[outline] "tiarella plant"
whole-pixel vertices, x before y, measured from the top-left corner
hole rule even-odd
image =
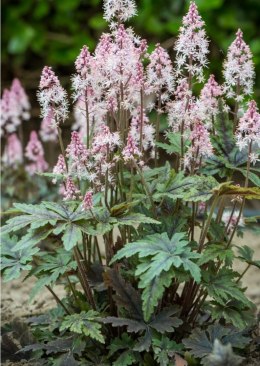
[[[240,365],[250,341],[250,326],[254,325],[254,306],[246,296],[241,280],[250,266],[260,267],[260,261],[255,260],[252,249],[248,246],[236,247],[236,233],[242,235],[246,225],[257,221],[257,217],[243,217],[246,200],[260,199],[260,183],[257,165],[260,143],[260,117],[255,101],[251,99],[254,72],[251,53],[240,29],[230,47],[224,66],[224,83],[219,85],[212,74],[205,83],[205,70],[208,65],[209,41],[206,36],[205,25],[194,1],[190,5],[175,45],[176,59],[173,63],[166,50],[159,45],[149,55],[147,43],[123,23],[137,13],[133,0],[105,0],[105,18],[110,24],[110,33],[103,34],[93,54],[84,45],[76,61],[72,81],[75,122],[69,145],[65,148],[62,137],[62,123],[68,116],[68,96],[51,67],[43,67],[38,95],[43,117],[41,136],[43,140],[59,140],[61,154],[52,173],[44,174],[60,187],[60,202],[46,201],[36,205],[18,203],[6,213],[12,216],[2,228],[2,269],[5,280],[17,279],[25,269],[29,271],[25,277],[36,277],[31,299],[46,287],[57,301],[57,308],[45,314],[29,319],[36,342],[22,350],[32,352],[45,365],[185,365],[184,357],[191,364],[216,365]],[[44,171],[47,167],[38,135],[32,131],[25,155],[30,161],[30,171]],[[13,146],[9,157],[21,150],[17,137],[12,134],[9,138]],[[232,267],[235,258],[245,263],[245,270],[238,274]],[[59,298],[55,291],[55,284],[63,284],[67,293],[66,298]],[[168,121],[164,142],[159,141],[161,126],[164,120]],[[244,178],[244,185],[237,185],[237,172]]]

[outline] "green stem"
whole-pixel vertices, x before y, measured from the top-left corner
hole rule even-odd
[[[68,173],[68,165],[66,157],[65,150],[62,138],[62,132],[60,127],[57,127],[58,131],[58,135],[59,141],[61,152],[63,156],[65,163],[67,171]]]
[[[156,215],[156,208],[153,201],[152,195],[147,184],[147,183],[144,178],[143,173],[142,171],[134,160],[133,161],[134,165],[136,169],[140,175],[141,181],[143,185],[147,195],[151,204],[154,215],[155,217]]]
[[[237,284],[239,282],[246,273],[250,267],[251,266],[250,262],[242,273],[238,278],[236,282]]]
[[[216,195],[211,206],[211,208],[208,216],[206,221],[205,222],[204,228],[202,228],[201,234],[199,242],[199,247],[198,252],[201,252],[203,247],[204,242],[209,228],[210,224],[211,221],[216,207],[219,199],[218,195],[217,197]]]
[[[158,99],[158,108],[156,122],[156,143],[159,142],[160,130],[160,117],[161,103],[162,105],[161,98],[161,91],[160,91]],[[155,167],[159,166],[158,165],[158,147],[156,144],[155,149]]]
[[[59,298],[51,288],[50,286],[46,285],[45,286],[53,296],[58,304],[60,304],[65,311],[68,315],[71,315],[69,311]]]

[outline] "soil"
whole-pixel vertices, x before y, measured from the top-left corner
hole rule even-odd
[[[18,323],[31,316],[41,314],[54,307],[56,303],[51,294],[47,289],[42,291],[40,295],[31,303],[29,303],[29,295],[35,281],[34,279],[30,279],[24,282],[20,279],[7,283],[2,283],[2,292],[1,311],[2,325],[18,321]],[[257,307],[257,312],[260,313],[260,283],[259,268],[251,267],[244,277],[243,282],[244,286],[247,287],[246,293],[250,299],[254,302]],[[255,250],[255,258],[260,260],[260,237],[249,232],[245,234],[244,239],[236,238],[235,244],[240,245],[246,244]],[[16,362],[12,362],[7,360],[1,365],[6,366],[27,366],[32,365],[28,360],[20,360]],[[260,359],[256,356],[253,355],[253,360],[247,360],[244,365],[251,366],[255,366],[260,365]],[[245,268],[245,264],[236,261],[235,268],[240,274]],[[56,286],[55,291],[61,299],[64,295],[64,289],[60,286]]]

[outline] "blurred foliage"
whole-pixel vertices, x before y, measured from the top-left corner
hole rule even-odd
[[[97,40],[102,32],[108,28],[102,16],[102,0],[2,0],[2,30],[2,63],[8,72],[4,77],[8,79],[18,74],[23,70],[32,70],[41,69],[44,64],[52,65],[57,69],[61,68],[63,73],[68,75],[73,72],[73,63],[82,45],[86,44],[93,50]],[[240,27],[244,32],[246,41],[250,44],[251,49],[254,54],[254,59],[257,73],[260,74],[260,32],[259,28],[260,18],[260,0],[195,0],[206,23],[206,29],[211,42],[211,64],[210,71],[215,73],[220,80],[221,76],[221,65],[228,46],[234,38],[236,30]],[[137,0],[139,15],[132,20],[131,24],[139,35],[146,38],[153,44],[160,42],[171,50],[183,16],[188,9],[189,0]],[[256,95],[260,98],[260,77],[259,74],[256,83]]]

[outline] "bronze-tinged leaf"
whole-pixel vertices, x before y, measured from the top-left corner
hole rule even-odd
[[[233,195],[237,196],[241,196],[247,199],[260,199],[260,188],[258,187],[250,187],[246,188],[233,185],[229,182],[225,183],[222,183],[217,187],[212,190],[219,196],[227,195],[228,196],[233,196]]]
[[[107,269],[105,276],[105,281],[106,285],[112,287],[116,294],[113,296],[116,303],[118,307],[122,307],[126,309],[131,317],[135,319],[139,319],[139,320],[143,319],[142,312],[142,304],[140,294],[134,288],[131,284],[126,282],[123,278],[116,270],[112,269]]]

